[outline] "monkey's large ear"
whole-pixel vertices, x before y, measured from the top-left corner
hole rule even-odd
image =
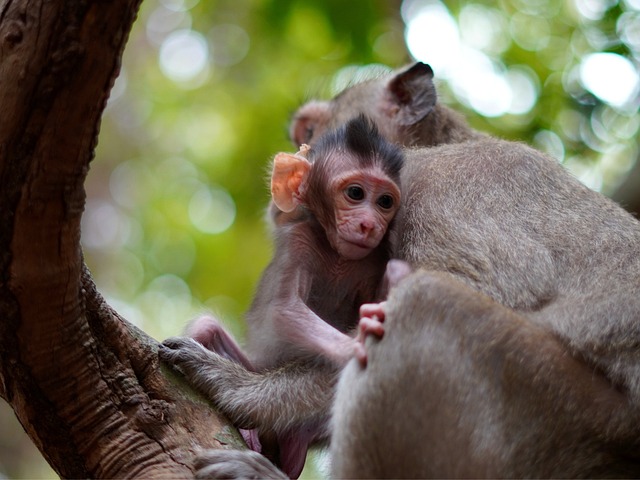
[[[390,111],[397,111],[397,120],[399,124],[407,126],[420,122],[426,115],[432,111],[436,103],[437,94],[433,83],[433,72],[430,65],[418,62],[412,66],[396,75],[387,85],[388,99],[395,107]]]
[[[305,178],[311,167],[311,163],[304,157],[298,154],[278,153],[275,157],[273,163],[273,168],[271,180],[271,190],[272,198],[276,206],[283,212],[292,212],[300,202],[301,192],[301,187]],[[308,150],[307,146],[303,145],[300,153],[304,153]]]

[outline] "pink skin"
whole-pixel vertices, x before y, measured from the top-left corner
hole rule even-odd
[[[367,361],[367,355],[364,342],[369,334],[381,340],[384,335],[385,329],[383,324],[386,315],[385,312],[387,301],[378,303],[372,303],[360,305],[359,314],[360,318],[357,331],[356,340],[355,356],[362,367],[366,367]],[[387,263],[384,281],[385,296],[390,289],[396,286],[405,278],[411,274],[413,270],[409,264],[401,260],[394,259]]]
[[[367,361],[367,356],[364,343],[368,335],[372,335],[379,339],[383,337],[385,329],[383,324],[385,317],[385,310],[386,302],[363,304],[360,308],[360,318],[358,326],[356,339],[360,347],[356,349],[355,356],[362,367],[366,367]]]
[[[356,260],[363,258],[377,247],[386,232],[388,220],[367,203],[362,205],[345,207],[338,211],[337,219],[337,231],[335,236],[334,245],[335,250],[345,258]]]
[[[400,192],[396,185],[386,180],[383,173],[375,170],[371,172],[348,172],[333,182],[332,190],[336,192],[336,211],[335,216],[336,230],[330,233],[330,240],[334,249],[345,258],[357,260],[365,257],[378,246],[385,234],[389,223],[396,213],[400,199]],[[348,193],[349,188],[354,186],[360,187],[363,191],[363,198],[359,199],[350,198]],[[382,196],[393,198],[393,203],[389,208],[384,208],[377,203]]]
[[[228,333],[217,319],[209,315],[205,315],[197,318],[188,325],[185,334],[202,344],[208,349],[215,352],[228,359],[233,360],[241,364],[250,371],[256,371],[234,338]]]

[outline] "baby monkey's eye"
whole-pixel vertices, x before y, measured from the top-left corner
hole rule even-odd
[[[364,190],[361,186],[357,185],[349,185],[351,186],[347,187],[346,192],[347,196],[352,200],[357,201],[363,200],[365,196],[365,194]]]
[[[392,208],[394,204],[394,200],[392,196],[387,194],[386,194],[379,197],[376,203],[381,207],[384,209],[388,209]]]

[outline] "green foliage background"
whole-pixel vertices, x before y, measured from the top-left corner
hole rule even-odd
[[[271,241],[263,218],[268,199],[266,176],[269,161],[276,152],[294,150],[287,137],[287,123],[297,107],[311,97],[329,98],[348,78],[368,73],[361,69],[340,70],[347,66],[378,64],[397,67],[412,61],[405,43],[405,28],[399,0],[146,0],[143,5],[125,52],[122,71],[104,116],[97,153],[86,184],[88,198],[82,233],[86,259],[100,290],[118,311],[159,340],[180,333],[187,321],[202,312],[213,311],[241,338],[243,334],[242,312],[249,306],[256,281],[271,256]],[[637,1],[593,0],[601,12],[587,19],[577,8],[587,2],[547,0],[453,1],[443,2],[456,19],[471,4],[501,20],[490,26],[506,38],[506,47],[485,53],[505,66],[526,65],[537,77],[538,97],[534,107],[526,114],[484,118],[458,97],[447,81],[438,83],[442,101],[463,112],[477,128],[553,150],[561,141],[563,161],[582,179],[612,193],[637,158],[638,109],[622,112],[607,106],[575,82],[566,81],[571,71],[588,52],[607,51],[621,54],[637,63],[640,45],[640,6]],[[162,46],[169,36],[179,31],[195,33],[209,51],[204,68],[196,75],[179,81],[161,69]],[[16,440],[14,415],[3,405],[0,444],[0,471],[15,479],[54,475],[34,461],[27,440]],[[632,24],[623,33],[622,21]]]

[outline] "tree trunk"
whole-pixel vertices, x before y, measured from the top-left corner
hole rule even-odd
[[[85,199],[83,184],[96,143],[101,115],[119,67],[122,51],[141,0],[35,0],[0,0],[0,233],[0,395],[9,402],[27,432],[56,472],[63,477],[189,477],[191,457],[198,448],[219,448],[224,445],[242,446],[242,441],[234,429],[168,371],[159,368],[156,342],[118,316],[101,298],[84,264],[80,247],[80,221]]]

